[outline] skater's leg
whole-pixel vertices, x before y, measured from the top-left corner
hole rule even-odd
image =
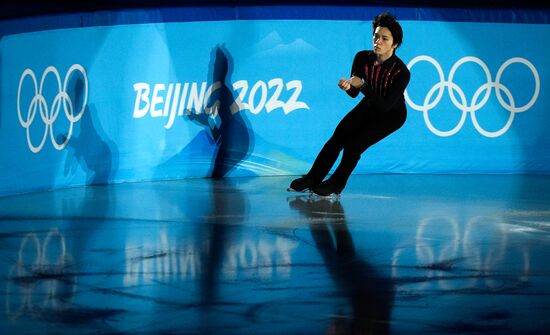
[[[325,178],[336,161],[346,142],[347,143],[354,134],[359,131],[363,122],[364,114],[362,110],[356,107],[345,116],[339,123],[330,139],[325,144],[315,160],[310,171],[306,174],[312,179],[320,182]]]
[[[342,158],[337,168],[331,176],[324,182],[312,189],[317,194],[322,195],[339,194],[345,187],[349,178],[356,166],[362,154],[370,147],[397,130],[400,127],[393,124],[376,122],[372,122],[364,126],[364,129],[356,133],[355,136],[349,137],[344,146]]]
[[[333,136],[327,141],[318,155],[310,171],[303,177],[293,180],[290,185],[290,190],[292,190],[300,192],[313,187],[321,183],[324,178],[328,173],[338,157],[342,147]]]

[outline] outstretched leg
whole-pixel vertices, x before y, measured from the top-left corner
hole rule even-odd
[[[304,177],[296,179],[291,183],[290,188],[297,191],[301,191],[318,185],[326,177],[336,161],[346,142],[348,142],[351,136],[360,130],[364,117],[364,113],[359,104],[341,120],[330,139],[325,144],[315,160],[309,172]]]
[[[329,179],[312,189],[316,194],[326,196],[334,193],[339,194],[344,189],[351,174],[355,168],[363,152],[373,145],[377,143],[401,127],[403,123],[383,122],[376,122],[372,121],[365,125],[360,131],[349,137],[344,145],[343,152],[343,156],[337,168]]]

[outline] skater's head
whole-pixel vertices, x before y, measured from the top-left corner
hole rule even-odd
[[[376,53],[389,53],[393,54],[394,50],[401,45],[403,37],[403,32],[399,23],[393,15],[387,12],[383,12],[375,17],[372,22],[373,32],[373,46]]]

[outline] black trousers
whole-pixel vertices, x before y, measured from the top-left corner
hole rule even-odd
[[[325,144],[315,160],[313,165],[307,176],[319,182],[326,177],[338,158],[342,150],[343,152],[342,158],[338,166],[328,181],[338,188],[343,189],[345,186],[349,177],[356,166],[363,152],[373,145],[397,130],[404,124],[406,117],[406,108],[399,112],[393,111],[387,115],[382,115],[374,113],[369,107],[365,101],[361,101],[358,105],[347,114],[339,123],[330,139]]]

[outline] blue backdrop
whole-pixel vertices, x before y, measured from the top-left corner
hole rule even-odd
[[[371,48],[371,29],[369,20],[320,20],[252,19],[213,21],[137,23],[48,30],[4,35],[0,42],[1,80],[0,129],[0,194],[95,183],[210,176],[217,171],[230,176],[304,174],[338,122],[359,100],[350,98],[337,87],[338,80],[349,75],[352,58],[357,51]],[[411,81],[407,90],[408,119],[404,127],[366,152],[354,173],[548,173],[550,169],[549,140],[544,131],[549,123],[548,69],[550,64],[545,50],[550,41],[550,28],[547,24],[400,20],[405,32],[404,43],[396,53],[411,69]],[[221,169],[218,164],[223,158],[225,163]]]

